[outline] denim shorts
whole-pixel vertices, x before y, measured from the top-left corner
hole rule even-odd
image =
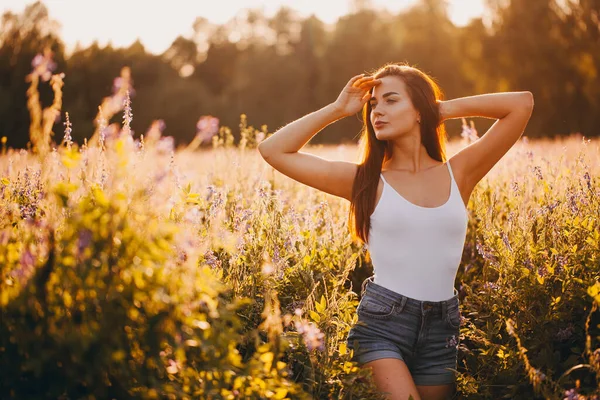
[[[362,297],[357,309],[358,321],[351,327],[347,339],[347,347],[353,350],[352,360],[361,365],[374,360],[385,358],[394,358],[402,360],[407,364],[416,385],[441,385],[454,383],[458,352],[460,319],[458,292],[454,288],[454,296],[449,299],[441,301],[422,301],[407,297],[373,282],[373,276],[362,282]]]

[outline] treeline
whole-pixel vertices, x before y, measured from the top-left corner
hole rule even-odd
[[[68,111],[73,127],[72,138],[80,144],[94,132],[94,121],[103,98],[112,94],[114,80],[125,65],[131,68],[134,90],[132,127],[136,137],[145,132],[154,120],[163,119],[166,125],[165,134],[174,137],[177,144],[188,143],[195,137],[197,120],[204,115],[214,115],[236,135],[241,113],[247,114],[249,124],[257,127],[266,124],[270,132],[334,100],[347,80],[355,74],[369,71],[389,61],[405,61],[429,73],[441,84],[447,99],[490,92],[530,90],[535,96],[535,110],[526,132],[529,137],[566,135],[577,131],[588,137],[600,135],[600,2],[593,0],[566,1],[552,0],[486,0],[492,16],[490,25],[477,18],[465,27],[456,27],[449,18],[444,0],[422,0],[413,7],[396,15],[370,8],[368,1],[354,2],[362,5],[330,27],[315,17],[301,18],[292,10],[283,7],[273,18],[256,11],[241,12],[226,24],[216,25],[199,16],[193,26],[194,36],[178,37],[162,55],[149,54],[139,42],[127,48],[100,47],[96,44],[76,50],[67,57],[56,23],[42,2],[30,4],[22,14],[4,13],[0,27],[0,136],[6,136],[10,147],[25,147],[29,139],[29,118],[26,93],[29,84],[25,79],[32,69],[32,60],[48,46],[53,52],[54,72],[65,72],[62,112]],[[353,141],[360,129],[359,118],[348,118],[329,127],[311,143],[334,143]],[[52,102],[52,89],[46,83],[40,85],[41,99],[46,106]],[[64,128],[61,120],[54,125],[55,141],[61,141]],[[476,122],[479,131],[484,132],[494,121],[480,118]],[[448,121],[450,135],[459,133],[460,121]],[[123,115],[117,114],[111,122],[119,121]]]

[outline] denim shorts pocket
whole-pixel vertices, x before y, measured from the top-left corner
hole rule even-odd
[[[357,309],[357,313],[365,316],[370,318],[379,319],[387,319],[391,318],[394,313],[395,306],[392,302],[386,301],[374,296],[370,296],[367,294],[363,296],[363,297]]]
[[[454,329],[459,329],[460,327],[460,311],[458,305],[454,306],[450,306],[447,310],[446,321],[449,327],[453,328]]]

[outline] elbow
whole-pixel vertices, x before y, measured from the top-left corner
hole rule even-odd
[[[262,158],[266,160],[268,158],[268,154],[264,144],[264,142],[262,142],[258,144],[257,148]]]
[[[529,110],[532,110],[534,106],[534,98],[532,92],[528,91],[524,91],[523,94],[523,103],[525,108]]]
[[[261,156],[261,157],[265,158],[264,151],[264,147],[261,142],[257,145],[257,149],[259,153]]]

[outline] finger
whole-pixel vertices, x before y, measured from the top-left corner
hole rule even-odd
[[[362,104],[364,104],[371,99],[372,96],[370,92],[368,92],[364,95],[366,96],[363,96],[361,100]]]
[[[363,75],[365,74],[361,74],[357,75],[351,78],[349,82],[351,86],[353,86],[355,82],[365,76]]]
[[[366,76],[364,77],[363,77],[354,82],[353,85],[354,87],[358,87],[362,84],[366,82],[370,81],[374,79],[372,76]]]
[[[367,81],[363,81],[358,87],[364,90],[368,90],[373,87],[376,86],[382,82],[379,80],[373,79],[375,80]]]

